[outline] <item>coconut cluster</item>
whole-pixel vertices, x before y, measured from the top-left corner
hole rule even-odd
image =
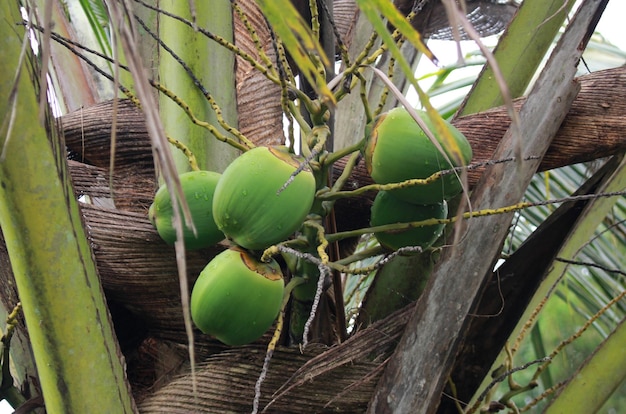
[[[363,152],[368,173],[377,184],[401,183],[410,180],[420,179],[424,180],[438,172],[468,165],[472,157],[472,150],[465,136],[452,125],[443,119],[442,125],[448,133],[442,133],[440,126],[439,130],[424,111],[417,111],[419,116],[436,138],[438,145],[432,142],[424,131],[405,108],[395,108],[377,117],[366,129],[366,143]],[[372,226],[426,221],[432,219],[433,224],[418,226],[408,226],[400,230],[393,230],[376,232],[375,236],[381,245],[391,250],[396,250],[402,247],[415,246],[425,249],[431,246],[441,235],[444,225],[435,221],[448,217],[447,201],[459,194],[462,190],[462,185],[457,174],[449,173],[425,184],[405,186],[387,191],[380,191],[372,204],[370,222]]]
[[[291,237],[301,226],[312,208],[316,189],[315,177],[302,161],[283,147],[256,147],[237,157],[222,174],[206,171],[196,171],[180,175],[180,182],[196,231],[183,225],[183,240],[187,249],[197,249],[210,246],[227,237],[232,247],[214,257],[201,272],[193,288],[191,298],[191,316],[197,328],[229,345],[243,345],[258,339],[274,322],[283,303],[284,279],[277,261],[261,262],[258,257],[262,251]],[[462,187],[457,174],[446,174],[433,178],[434,173],[467,165],[472,157],[472,150],[466,138],[446,120],[435,126],[424,112],[418,113],[430,131],[434,133],[437,143],[433,143],[404,108],[396,108],[377,117],[366,129],[366,138],[362,150],[368,172],[376,183],[392,185],[389,191],[380,191],[372,204],[370,222],[372,227],[387,226],[374,233],[381,246],[394,251],[407,246],[428,248],[441,236],[444,226],[441,221],[448,215],[447,201],[461,192]],[[149,210],[149,218],[163,239],[171,245],[176,241],[172,200],[166,186],[161,186]],[[428,182],[411,185],[405,181],[428,178]]]
[[[299,228],[311,209],[315,192],[315,180],[311,171],[304,169],[300,171],[300,161],[282,147],[256,147],[237,157],[222,174],[205,171],[196,171],[180,175],[181,185],[196,229],[195,233],[185,226],[183,230],[183,239],[187,249],[208,247],[227,237],[233,246],[214,257],[201,272],[192,290],[191,301],[192,320],[200,330],[215,337],[227,345],[244,345],[257,339],[272,325],[280,310],[284,292],[284,280],[278,263],[272,259],[267,262],[258,261],[258,252],[287,239]],[[157,192],[149,211],[150,220],[166,243],[173,244],[176,239],[171,198],[166,187],[162,186]]]

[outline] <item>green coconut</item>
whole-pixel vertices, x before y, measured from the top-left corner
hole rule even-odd
[[[442,137],[438,135],[435,127],[425,112],[418,110],[418,114],[435,136],[453,164],[449,163],[414,120],[405,108],[395,108],[377,117],[366,129],[367,142],[364,150],[366,166],[369,174],[376,183],[382,184],[395,183],[411,179],[424,179],[439,171],[467,165],[472,159],[472,150],[469,143],[463,134],[451,124],[443,120],[460,150],[461,159],[455,161],[455,154],[447,146]],[[455,174],[448,174],[426,185],[417,185],[393,191],[394,196],[413,204],[429,204],[451,199],[462,191],[462,185]]]
[[[250,343],[261,337],[273,323],[281,308],[284,290],[284,282],[280,267],[276,261],[272,260],[268,263],[262,263],[241,248],[231,248],[217,255],[204,269],[195,283],[191,296],[191,313],[193,322],[204,333],[211,335],[227,345],[242,345]]]
[[[196,229],[196,234],[183,222],[183,237],[186,248],[191,250],[207,247],[215,244],[225,238],[224,234],[219,230],[213,218],[212,209],[214,192],[220,177],[219,173],[208,171],[191,171],[180,175],[179,178],[183,192],[191,213],[191,217]],[[149,209],[149,219],[163,240],[172,246],[176,240],[176,230],[173,225],[173,208],[169,191],[163,184],[158,190]]]
[[[421,221],[431,219],[446,219],[448,211],[446,201],[425,205],[418,205],[406,202],[397,198],[387,191],[379,191],[372,205],[370,222],[371,226],[379,226],[398,223],[405,223]],[[397,250],[402,247],[417,246],[425,249],[431,246],[441,235],[445,224],[435,224],[426,226],[414,227],[402,230],[397,230],[373,233],[382,246],[390,250]]]
[[[309,212],[313,202],[315,191],[315,180],[311,171],[306,169],[298,173],[289,184],[284,187],[301,163],[293,155],[278,147],[257,147],[244,153],[233,161],[224,171],[216,189],[213,204],[213,213],[215,221],[222,232],[236,244],[251,250],[260,250],[285,240],[299,228]]]

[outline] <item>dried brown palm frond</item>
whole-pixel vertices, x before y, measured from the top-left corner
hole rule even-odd
[[[414,27],[426,38],[445,40],[452,40],[452,30],[444,7],[441,1],[429,0],[395,0],[395,4],[405,15],[412,11],[417,12],[413,22]],[[483,0],[467,0],[459,3],[465,3],[467,18],[481,36],[485,37],[499,33],[503,31],[517,9],[517,3],[513,1]],[[460,26],[459,27],[462,40],[470,39]]]

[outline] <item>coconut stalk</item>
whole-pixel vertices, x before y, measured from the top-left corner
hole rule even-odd
[[[124,368],[88,241],[84,232],[77,202],[73,194],[65,161],[65,151],[55,135],[53,126],[48,122],[46,128],[37,118],[39,103],[26,65],[34,60],[29,48],[24,48],[26,59],[20,61],[20,53],[26,40],[24,28],[13,24],[21,20],[17,2],[3,2],[0,8],[0,28],[3,56],[0,68],[3,74],[0,89],[0,113],[15,115],[11,123],[4,121],[1,138],[0,183],[0,221],[22,305],[47,410],[54,413],[101,412],[133,413],[135,408],[126,379]]]

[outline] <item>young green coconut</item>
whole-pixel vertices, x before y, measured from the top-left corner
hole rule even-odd
[[[284,282],[280,267],[273,259],[268,263],[260,262],[249,253],[239,248],[235,247],[224,251],[211,260],[201,273],[193,288],[191,296],[191,312],[192,320],[201,331],[215,337],[222,342],[232,346],[248,344],[261,337],[273,323],[281,308],[284,290]]]
[[[367,142],[364,151],[366,167],[373,180],[379,184],[395,183],[411,179],[424,179],[439,171],[467,165],[472,159],[472,150],[465,136],[457,129],[446,121],[444,122],[460,150],[462,160],[450,165],[405,108],[395,108],[377,117],[366,129]],[[393,195],[407,202],[418,204],[429,204],[448,200],[460,193],[463,187],[455,174],[448,174],[427,185],[417,185],[393,191]],[[452,152],[446,145],[441,136],[437,136],[437,130],[424,111],[416,111],[436,137],[451,161],[455,159]]]
[[[221,231],[236,244],[251,250],[261,250],[285,240],[299,228],[309,212],[313,202],[315,191],[315,180],[311,171],[307,169],[299,172],[287,186],[285,186],[301,163],[290,153],[279,147],[257,147],[244,153],[233,161],[224,171],[215,191],[213,203],[213,213],[215,221]]]
[[[422,221],[430,219],[446,219],[448,211],[446,201],[425,205],[418,205],[406,202],[397,198],[387,191],[379,191],[372,205],[370,222],[371,226],[378,226],[390,224]],[[374,233],[375,237],[382,246],[390,250],[397,250],[402,247],[417,246],[425,249],[431,246],[441,235],[445,224],[434,224],[426,226],[415,227],[401,230],[396,230]]]
[[[214,192],[220,177],[219,173],[208,171],[192,171],[179,175],[181,186],[191,213],[191,217],[196,229],[196,234],[183,223],[183,236],[186,249],[193,250],[211,246],[224,239],[224,235],[218,228],[213,218],[212,207]],[[157,230],[162,239],[172,246],[176,240],[176,230],[173,226],[173,208],[169,191],[163,184],[158,190],[150,207],[148,213],[150,221]]]

